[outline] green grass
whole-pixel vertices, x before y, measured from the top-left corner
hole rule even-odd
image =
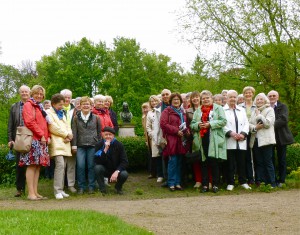
[[[138,200],[151,199],[168,198],[181,197],[204,196],[218,196],[227,195],[248,194],[260,192],[271,192],[283,190],[287,190],[296,188],[300,189],[300,180],[294,177],[290,178],[287,178],[286,183],[283,188],[279,188],[271,189],[267,186],[262,185],[261,187],[252,186],[252,190],[246,190],[237,185],[236,186],[233,191],[230,192],[226,190],[226,185],[222,185],[218,188],[220,189],[219,193],[215,194],[211,192],[204,194],[200,194],[198,190],[193,189],[194,182],[191,178],[188,183],[184,188],[184,191],[179,191],[171,192],[166,188],[159,187],[161,184],[156,182],[156,179],[147,179],[147,172],[141,172],[137,173],[130,173],[127,181],[124,185],[124,192],[125,194],[121,196],[114,193],[114,184],[111,184],[111,188],[108,188],[108,193],[106,196],[102,196],[99,192],[92,195],[87,194],[81,195],[73,194],[68,198],[62,200],[74,200],[86,198],[101,198],[101,200]],[[42,179],[39,183],[39,191],[43,196],[47,196],[51,200],[55,200],[53,192],[53,180],[48,180]],[[13,186],[7,187],[2,186],[0,189],[0,200],[20,200],[20,198],[14,198],[15,189]],[[26,195],[21,199],[26,200]]]
[[[16,210],[4,210],[0,212],[0,234],[20,234],[24,235],[28,234],[32,235],[39,234],[54,234],[58,235],[61,234],[65,235],[70,234],[112,234],[110,235],[120,234],[129,235],[138,234],[142,235],[147,234],[154,234],[148,231],[126,223],[114,216],[110,216],[100,213],[92,211],[61,210],[43,211]]]

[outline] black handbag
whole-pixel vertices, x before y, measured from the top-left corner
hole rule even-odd
[[[186,153],[185,158],[186,156],[186,162],[189,163],[193,163],[199,161],[201,161],[202,157],[201,152],[199,149],[198,151],[190,152]]]

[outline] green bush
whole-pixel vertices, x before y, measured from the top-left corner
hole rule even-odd
[[[296,144],[289,145],[287,148],[287,160],[286,158],[287,164],[287,171],[290,172],[294,170],[297,170],[298,167],[300,167],[300,143],[294,143]]]
[[[0,145],[0,184],[9,185],[13,184],[15,181],[15,161],[7,161],[5,157],[9,150],[7,146],[3,145]]]
[[[148,150],[145,141],[144,137],[137,136],[135,137],[117,137],[118,140],[123,143],[125,150],[126,151],[129,163],[129,169],[132,170],[146,169],[147,157]]]

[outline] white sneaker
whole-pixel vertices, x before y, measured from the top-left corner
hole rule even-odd
[[[246,190],[253,189],[246,183],[241,185],[244,189],[248,189]]]
[[[157,179],[157,183],[159,183],[163,182],[163,177],[158,177]]]
[[[62,190],[61,195],[66,198],[67,197],[69,197],[69,194],[68,194],[63,191]]]
[[[226,189],[229,191],[232,191],[234,189],[234,185],[228,185]]]
[[[200,182],[196,182],[194,186],[192,187],[196,188],[200,188],[201,187],[201,183]]]
[[[61,193],[57,193],[55,196],[56,199],[63,199],[64,198],[62,194]]]

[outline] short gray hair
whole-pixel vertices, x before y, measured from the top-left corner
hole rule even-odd
[[[59,93],[64,96],[70,94],[68,95],[72,96],[72,91],[68,89],[64,89]]]

